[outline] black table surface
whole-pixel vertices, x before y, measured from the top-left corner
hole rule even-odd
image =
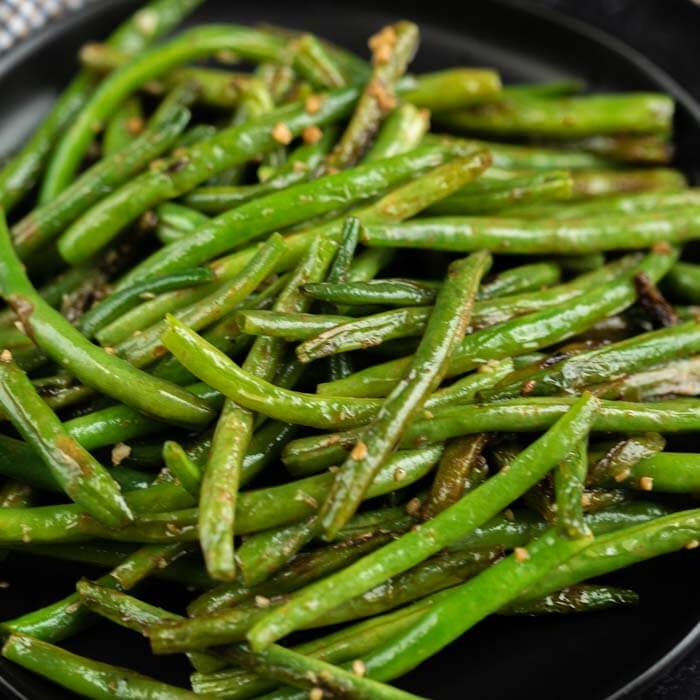
[[[664,69],[694,96],[700,99],[700,0],[526,0],[529,4],[558,10],[602,29],[640,51],[649,59]],[[698,647],[639,696],[641,700],[698,700],[700,696],[700,647]]]
[[[604,30],[640,51],[652,61],[663,68],[694,96],[700,99],[700,0],[519,0],[524,4],[556,9]],[[699,646],[637,697],[641,700],[700,700],[700,648]]]

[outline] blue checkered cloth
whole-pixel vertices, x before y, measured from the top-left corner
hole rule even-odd
[[[15,44],[27,37],[30,33],[42,27],[65,12],[78,9],[91,0],[0,0],[0,53],[8,50]]]

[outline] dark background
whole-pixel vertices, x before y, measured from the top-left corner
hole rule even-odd
[[[663,68],[694,96],[700,98],[700,5],[690,0],[527,0],[524,4],[558,10],[602,29],[635,48],[656,64]],[[640,700],[697,700],[700,696],[700,649],[696,648],[680,663],[640,696]]]

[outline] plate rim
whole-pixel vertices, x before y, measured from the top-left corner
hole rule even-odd
[[[688,89],[665,69],[647,57],[639,50],[606,31],[584,20],[567,14],[559,9],[530,4],[527,0],[488,0],[491,4],[500,5],[536,17],[543,22],[563,28],[602,46],[638,68],[671,95],[683,108],[700,130],[700,99],[695,98]],[[45,44],[97,17],[125,5],[136,4],[134,0],[102,0],[87,5],[77,10],[70,10],[58,19],[33,32],[28,38],[21,40],[0,56],[0,80],[19,67]],[[622,700],[632,697],[659,679],[661,675],[675,667],[690,653],[700,645],[700,619],[692,628],[665,653],[635,678],[605,697],[604,700]],[[17,700],[39,700],[17,687],[4,671],[0,668],[0,691],[7,691]],[[438,27],[443,23],[437,16],[432,22]]]

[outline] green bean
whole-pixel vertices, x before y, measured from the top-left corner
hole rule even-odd
[[[472,490],[482,482],[487,476],[487,469],[480,468],[479,463],[483,449],[488,441],[488,435],[482,434],[454,440],[447,444],[439,465],[428,497],[422,507],[421,515],[424,520],[430,519],[460,499],[464,493]]]
[[[118,485],[100,463],[67,433],[58,418],[42,400],[25,374],[10,360],[3,359],[0,363],[0,404],[14,426],[39,454],[54,478],[69,497],[105,525],[118,526],[132,520],[133,516],[122,495]]]
[[[290,472],[301,474],[319,471],[345,458],[346,448],[351,447],[357,437],[356,431],[349,431],[345,434],[317,437],[303,438],[290,442],[285,448],[282,454],[282,459]],[[492,386],[508,373],[513,365],[509,359],[502,362],[484,365],[480,370],[434,393],[425,403],[425,410],[430,411],[457,404],[461,405],[473,402],[481,388]]]
[[[229,109],[239,104],[242,92],[250,79],[247,73],[234,73],[224,70],[199,66],[175,68],[158,80],[149,81],[140,87],[144,92],[156,95],[185,83],[197,84],[197,101],[206,106]],[[129,54],[113,48],[106,44],[91,42],[81,47],[79,58],[82,64],[90,70],[104,75],[124,66],[130,59]]]
[[[499,473],[428,522],[347,568],[340,574],[333,575],[304,589],[292,597],[291,601],[267,615],[251,629],[247,636],[253,648],[262,648],[336,606],[418,563],[481,525],[536,483],[567,454],[572,440],[580,439],[587,434],[598,408],[597,401],[585,395],[556,425],[522,452],[506,472]]]
[[[60,134],[82,108],[94,86],[94,78],[86,72],[80,72],[65,89],[53,106],[43,119],[34,133],[27,141],[17,155],[10,159],[0,170],[0,203],[7,213],[17,205],[39,180],[45,163]]]
[[[280,60],[283,43],[271,35],[235,25],[210,25],[189,30],[164,44],[144,52],[110,75],[102,82],[79,113],[59,144],[47,172],[43,188],[43,200],[51,199],[62,191],[75,173],[94,134],[95,124],[99,125],[124,98],[145,83],[190,60],[210,55],[216,51],[229,50],[245,58],[253,60]]]
[[[562,255],[554,257],[551,261],[556,263],[565,271],[579,274],[600,269],[605,265],[606,261],[605,255],[601,252],[578,256],[572,256]]]
[[[369,41],[373,57],[373,67],[349,123],[337,144],[327,159],[327,167],[344,168],[352,165],[360,159],[373,139],[382,120],[395,105],[395,84],[405,71],[417,48],[419,37],[418,27],[414,24],[406,21],[402,21],[385,27]]]
[[[88,99],[94,86],[93,77],[84,71],[77,75],[60,96],[52,108],[43,119],[32,136],[21,149],[0,171],[0,206],[9,212],[39,180],[44,165],[60,134],[67,128]],[[168,32],[201,3],[201,0],[153,0],[135,13],[116,29],[107,41],[112,46],[134,54],[141,51],[152,41]],[[41,197],[44,202],[49,197]],[[143,21],[144,16],[149,19]]]
[[[629,133],[634,134],[666,134],[670,131],[674,108],[673,100],[665,95],[654,93],[634,93],[553,98],[543,98],[530,95],[511,93],[506,99],[477,106],[467,110],[438,115],[440,124],[454,130],[487,133],[503,136],[526,135],[536,135],[554,139],[572,139],[601,134]]]
[[[348,274],[348,281],[365,281],[373,278],[393,260],[393,251],[377,249],[365,249],[356,255],[351,264]]]
[[[273,306],[273,310],[284,313],[303,312],[309,308],[309,300],[301,293],[300,288],[305,283],[323,278],[337,252],[337,244],[321,235],[311,244]],[[276,375],[281,366],[286,347],[283,342],[275,338],[257,338],[243,366],[244,371],[248,371],[263,381],[276,381]]]
[[[454,216],[474,214],[481,215],[500,212],[510,215],[512,208],[515,215],[519,212],[519,207],[570,199],[577,175],[573,179],[569,173],[564,171],[546,171],[500,180],[485,180],[474,183],[432,206],[427,212],[439,216]]]
[[[298,554],[282,569],[266,581],[254,587],[250,588],[240,581],[221,584],[210,590],[205,592],[188,606],[188,611],[191,617],[206,614],[212,614],[250,600],[254,600],[256,594],[271,598],[297,590],[307,583],[318,579],[341,568],[386,543],[392,536],[387,533],[377,533],[371,536],[345,541],[309,552]]]
[[[394,338],[402,338],[422,335],[432,312],[432,307],[417,306],[390,311],[355,320],[347,319],[343,322],[334,321],[331,326],[317,335],[313,335],[295,348],[297,356],[301,362],[307,363],[319,358],[358,349],[364,349],[376,346]]]
[[[213,579],[226,581],[235,578],[235,565],[233,543],[234,521],[238,487],[245,454],[252,429],[252,416],[232,402],[226,401],[215,430],[204,476],[200,498],[199,535],[208,573]]]
[[[214,387],[230,399],[246,408],[283,421],[323,428],[355,425],[366,421],[377,411],[377,402],[363,399],[348,401],[343,399],[339,400],[283,389],[244,370],[171,315],[167,319],[167,329],[162,338],[163,343],[181,363],[209,385]]]
[[[364,659],[369,676],[388,680],[408,671],[436,653],[479,621],[513,601],[521,592],[549,575],[558,566],[564,564],[589,544],[592,537],[571,540],[562,538],[553,530],[549,530],[529,545],[526,550],[520,550],[449,592],[417,621],[411,630],[374,651]]]
[[[247,350],[252,341],[250,337],[241,336],[236,321],[236,312],[231,312],[209,327],[203,334],[208,341],[227,354],[236,357],[240,355]],[[237,307],[243,309],[248,308],[259,309],[268,307],[287,283],[289,275],[282,275],[270,281],[261,292],[251,296]],[[158,362],[151,370],[153,374],[176,382],[184,384],[195,380],[194,376],[190,373],[172,356],[167,356]]]
[[[295,332],[295,338],[304,341],[297,349],[297,355],[303,362],[318,358],[330,353],[337,353],[374,346],[394,338],[415,336],[422,333],[428,320],[431,309],[427,307],[415,307],[390,311],[355,320],[346,319],[343,323],[319,316],[315,317],[315,322],[327,324],[325,328],[320,328],[317,337],[308,339],[311,329],[306,319],[291,317],[280,319],[266,314],[256,315],[251,319],[250,332],[275,335],[281,332]],[[490,326],[528,312],[553,306],[583,293],[585,289],[613,279],[633,262],[633,258],[627,258],[591,274],[582,276],[568,283],[537,292],[482,301],[475,304],[471,325],[475,329]],[[549,276],[553,279],[558,269],[547,264],[542,268],[536,263],[504,272],[492,282],[482,287],[482,294],[500,289],[526,287],[532,279],[537,285]],[[245,313],[242,323],[246,323]]]
[[[503,87],[501,94],[505,96],[512,94],[516,95],[520,94],[533,95],[543,97],[555,97],[579,94],[585,89],[586,85],[582,81],[574,79],[562,79],[545,82],[509,84]]]
[[[21,482],[11,480],[7,480],[0,490],[0,508],[18,508],[29,507],[35,504],[36,495],[31,486]],[[0,561],[4,561],[7,557],[8,551],[0,548]]]
[[[608,586],[600,586],[585,584],[576,586],[568,587],[550,594],[537,601],[522,603],[515,603],[500,611],[500,614],[513,615],[568,614],[601,610],[622,606],[638,605],[640,596],[632,590]]]
[[[387,611],[455,584],[473,576],[493,563],[501,554],[499,548],[476,551],[452,551],[431,559],[383,584],[379,585],[339,607],[326,612],[321,619],[309,621],[308,628],[331,625]],[[212,615],[200,616],[188,620],[154,626],[148,633],[155,653],[171,653],[188,649],[201,649],[210,646],[240,641],[248,627],[266,614],[259,606],[248,603],[220,611]],[[284,598],[271,601],[271,608],[278,608],[285,602]]]
[[[246,585],[254,586],[263,582],[280,569],[307,544],[312,540],[317,529],[317,518],[313,517],[308,520],[291,526],[260,532],[246,539],[239,549],[237,555],[237,562]]]
[[[571,452],[558,466],[554,475],[554,487],[556,502],[556,515],[557,525],[562,533],[571,538],[585,537],[590,534],[590,530],[583,520],[582,496],[586,480],[588,468],[587,447],[584,442],[579,442],[573,448]]]
[[[533,395],[557,395],[594,384],[616,379],[627,374],[700,351],[700,322],[690,321],[679,325],[646,333],[565,359],[551,367],[529,374],[525,383],[507,378],[498,386],[485,393],[484,398],[490,400],[513,398],[521,394]]]
[[[86,580],[78,581],[76,588],[82,605],[91,611],[121,626],[143,633],[147,627],[164,620],[179,620],[181,616],[168,612],[162,608],[150,605],[122,592],[95,584]],[[188,655],[194,667],[199,670],[219,669],[226,663],[222,658],[213,654],[196,652]]]
[[[439,600],[450,594],[449,590],[421,600],[405,608],[362,622],[316,640],[294,647],[299,652],[336,664],[363,657],[385,642],[409,629],[416,620]],[[635,592],[608,586],[581,585],[564,589],[539,600],[526,603],[516,603],[500,610],[498,614],[566,614],[607,608],[622,605],[632,605],[639,601]],[[193,674],[191,680],[194,688],[201,693],[210,692],[217,693],[229,698],[247,698],[275,687],[274,682],[261,679],[253,674],[237,670],[226,670],[209,674]],[[299,691],[279,691],[264,698],[291,698],[303,700],[305,696]]]
[[[37,639],[25,635],[13,634],[6,640],[2,650],[3,657],[48,679],[55,683],[81,695],[101,700],[115,697],[128,698],[155,698],[162,697],[192,699],[198,697],[195,693],[160,682],[127,669],[87,659]]]
[[[436,296],[436,290],[416,282],[396,278],[392,279],[369,280],[362,282],[343,282],[337,283],[327,282],[305,285],[303,291],[316,299],[336,304],[358,305],[363,304],[376,304],[394,306],[419,306],[432,303]]]
[[[16,633],[27,634],[47,642],[58,642],[69,637],[83,629],[90,624],[93,618],[89,611],[82,607],[77,593],[73,593],[60,601],[16,618],[0,623],[0,630],[5,634]],[[185,550],[182,545],[177,544],[152,545],[139,548],[120,562],[111,572],[101,577],[97,581],[100,585],[121,590],[129,590],[146,577],[158,569],[166,567],[170,561],[179,557]]]
[[[666,169],[645,169],[639,170],[602,171],[578,172],[573,174],[573,199],[580,199],[637,192],[660,191],[671,191],[684,190],[687,186],[687,181],[684,175],[676,170]]]
[[[241,86],[239,105],[230,122],[229,126],[236,127],[244,125],[270,114],[275,109],[275,101],[267,85],[260,76],[261,65],[254,72],[251,78]],[[234,185],[240,182],[244,175],[242,164],[237,164],[214,174],[205,181],[208,185]],[[264,157],[276,159],[280,157],[280,146],[276,145]]]
[[[629,478],[632,470],[638,462],[663,451],[667,443],[661,434],[654,433],[639,435],[634,435],[616,444],[590,467],[587,478],[587,484],[594,485],[614,481],[619,482]]]
[[[302,144],[290,154],[288,161],[264,182],[250,185],[226,186],[209,186],[197,188],[186,195],[183,200],[187,205],[207,214],[219,214],[257,198],[310,179],[335,140],[336,132],[333,127],[328,127],[323,130],[321,138],[314,143]]]
[[[182,617],[138,600],[126,594],[103,587],[86,580],[80,580],[76,587],[82,603],[92,611],[122,626],[138,631],[142,631],[148,626],[164,620],[175,620],[182,619]]]
[[[629,503],[633,501],[635,495],[628,490],[623,489],[603,488],[590,488],[585,490],[582,496],[582,504],[586,513],[594,513],[614,507]]]
[[[618,279],[610,281],[550,308],[513,319],[497,326],[479,331],[467,336],[454,354],[447,376],[453,376],[488,360],[516,355],[525,350],[535,350],[565,339],[583,331],[598,321],[624,309],[636,300],[637,294],[632,277],[642,271],[655,280],[660,279],[675,261],[676,253],[660,248],[646,256],[638,267],[626,270]],[[375,366],[357,373],[343,380],[319,385],[317,391],[321,394],[367,396],[384,395],[393,388],[393,384],[402,376],[411,361],[409,357]]]
[[[213,175],[246,161],[253,156],[269,150],[279,143],[275,137],[281,123],[293,135],[312,125],[322,125],[343,115],[353,103],[356,93],[354,89],[346,89],[325,95],[319,110],[310,115],[302,106],[294,104],[280,108],[260,118],[239,126],[230,127],[219,132],[209,139],[198,142],[167,159],[151,170],[140,175],[105,198],[65,231],[59,241],[60,254],[69,262],[74,263],[91,255],[110,240],[125,226],[145,211],[161,202],[183,194]],[[128,276],[129,283],[135,280]]]
[[[573,399],[567,398],[533,397],[527,400],[513,399],[485,405],[449,407],[436,411],[432,419],[417,421],[408,428],[403,444],[408,447],[416,443],[427,444],[463,435],[496,430],[506,432],[528,432],[546,429],[571,406]],[[697,426],[697,417],[694,413],[699,405],[696,401],[686,399],[639,404],[619,401],[603,401],[599,414],[593,425],[593,430],[601,432],[641,432],[657,430],[666,433],[694,431]]]
[[[185,510],[193,503],[191,496],[179,486],[171,483],[161,483],[142,490],[127,493],[125,497],[130,507],[136,512],[142,513],[134,524],[116,531],[101,526],[74,505],[48,506],[25,509],[0,509],[0,544],[67,542],[79,542],[96,537],[127,542],[155,542],[192,541],[197,538],[196,526],[198,515],[196,509]],[[327,473],[275,487],[240,493],[236,513],[236,531],[241,535],[297,522],[315,513],[319,503],[327,495],[334,475]],[[441,446],[432,446],[424,449],[403,451],[389,461],[377,476],[367,493],[367,499],[408,487],[429,472],[438,460],[442,451]]]
[[[237,554],[237,561],[246,583],[251,587],[263,582],[280,569],[309,542],[313,539],[317,532],[317,517],[313,517],[290,526],[270,529],[250,536],[244,541]],[[403,531],[415,521],[401,508],[390,508],[364,514],[354,517],[339,535],[341,540],[350,542],[365,538],[376,538],[383,534]]]
[[[672,243],[696,239],[700,228],[700,209],[689,207],[683,211],[669,210],[643,214],[613,215],[592,219],[552,220],[483,219],[475,217],[445,217],[420,220],[409,223],[390,225],[370,225],[363,234],[363,242],[372,246],[388,246],[404,248],[425,248],[458,252],[469,252],[485,248],[495,253],[512,254],[530,254],[587,253],[620,249],[647,248],[662,239]]]
[[[201,480],[201,471],[197,465],[191,460],[181,445],[173,441],[166,441],[162,446],[163,459],[168,469],[179,483],[193,498],[197,499],[199,495]]]
[[[407,430],[402,447],[412,447],[418,444],[430,444],[461,436],[485,432],[535,432],[548,429],[571,405],[574,399],[542,397],[526,399],[516,399],[481,405],[463,405],[442,407],[423,420],[415,421]],[[599,415],[593,425],[593,430],[600,432],[641,432],[658,430],[666,433],[691,432],[697,429],[697,402],[693,400],[670,400],[649,404],[618,401],[602,401]],[[359,428],[345,432],[299,439],[291,442],[285,449],[283,460],[294,468],[316,471],[338,462],[355,443],[359,434]]]
[[[157,206],[155,210],[155,231],[159,241],[164,245],[180,239],[193,232],[198,226],[208,223],[209,219],[206,215],[182,205],[171,202],[166,202]]]
[[[334,59],[328,52],[323,43],[311,34],[306,33],[290,42],[289,51],[293,53],[299,66],[304,66],[304,73],[315,85],[329,89],[344,87],[346,84],[346,80]]]
[[[39,489],[58,492],[62,491],[60,486],[39,456],[28,444],[5,436],[0,436],[0,473],[9,478],[18,480],[28,485]],[[144,487],[144,479],[148,482],[148,477],[136,470],[122,468],[110,470],[111,475],[120,485],[124,491],[132,490]]]
[[[494,167],[514,171],[545,170],[580,170],[603,169],[614,167],[609,160],[588,153],[562,148],[553,148],[545,146],[526,146],[471,139],[467,142],[457,138],[441,135],[427,134],[424,141],[428,143],[452,144],[453,145],[470,143],[471,147],[487,148],[492,155]]]
[[[407,92],[402,92],[403,99],[419,107],[428,109],[432,112],[449,112],[488,100],[499,93],[501,89],[500,77],[495,71],[482,69],[464,68],[456,68],[433,73],[421,74],[414,82],[413,87],[409,87]]]
[[[88,450],[92,450],[151,434],[166,429],[163,423],[148,417],[130,407],[123,405],[106,407],[76,418],[66,422],[66,430]],[[189,390],[214,409],[221,405],[222,398],[218,393],[201,384],[190,385]]]
[[[333,474],[328,473],[315,476],[283,486],[241,493],[237,516],[237,532],[243,534],[297,522],[315,513],[319,503],[326,497],[333,479]],[[431,446],[430,448],[403,452],[390,459],[378,474],[366,495],[370,498],[407,487],[429,472],[436,463],[442,452],[442,446]]]
[[[347,282],[358,244],[360,224],[359,219],[349,216],[344,223],[338,245],[338,250],[326,277],[326,282],[333,283],[342,283]],[[347,357],[337,357],[329,359],[328,368],[328,376],[333,379],[347,376],[353,372],[352,364]],[[337,305],[325,304],[321,306],[322,311],[334,312],[340,310]]]
[[[428,603],[421,600],[409,606],[353,625],[315,640],[293,647],[294,651],[335,664],[360,658],[377,645],[406,629],[423,611]],[[236,669],[207,674],[192,674],[191,679],[193,688],[199,693],[211,692],[230,698],[247,698],[272,689],[277,685],[275,681],[264,679],[253,673]]]
[[[232,401],[227,401],[216,429],[205,477],[205,484],[209,490],[204,489],[200,506],[200,534],[209,572],[215,578],[226,580],[233,579],[235,570],[233,544],[235,492],[244,449],[252,431],[253,416]],[[321,237],[312,246],[276,302],[275,309],[279,311],[292,310],[303,310],[308,305],[297,288],[305,281],[317,279],[324,274],[335,251],[335,245]],[[244,365],[255,376],[265,379],[273,377],[280,365],[283,346],[277,339],[258,339],[253,346]],[[237,449],[231,451],[231,443]]]
[[[405,427],[421,408],[426,399],[441,383],[452,355],[464,334],[469,323],[472,307],[481,278],[491,265],[491,259],[487,252],[450,264],[445,281],[439,293],[424,336],[405,375],[382,405],[375,419],[362,434],[336,476],[333,491],[321,509],[320,518],[326,537],[331,540],[351,516],[361,500],[365,489],[398,442]]]
[[[203,268],[196,268],[169,275],[148,279],[109,295],[81,317],[78,326],[86,337],[92,337],[99,330],[113,320],[138,304],[143,299],[160,292],[201,285],[214,280],[210,270]]]
[[[700,533],[700,510],[696,509],[677,512],[643,523],[599,536],[581,552],[567,562],[561,565],[546,578],[528,589],[522,600],[530,600],[538,598],[565,587],[577,584],[581,581],[600,576],[651,558],[687,547],[693,547]]]
[[[622,481],[617,481],[617,485],[645,490],[652,490],[663,493],[688,493],[695,494],[700,493],[700,462],[695,454],[662,452],[642,458],[630,467],[629,474],[624,474]]]
[[[236,313],[235,317],[237,325],[241,333],[255,335],[278,337],[288,341],[302,341],[313,337],[322,332],[342,323],[352,321],[352,317],[326,314],[289,314],[267,310],[245,310]]]
[[[612,162],[627,163],[656,164],[668,164],[672,158],[672,146],[667,135],[658,134],[638,135],[619,134],[613,135],[604,135],[600,134],[565,142],[564,146],[577,151],[582,151],[604,157]]]
[[[33,211],[12,227],[12,237],[20,257],[27,258],[36,253],[65,230],[67,226],[102,198],[126,182],[129,178],[142,170],[153,159],[171,147],[177,137],[184,129],[190,118],[190,111],[179,102],[178,95],[166,99],[143,133],[121,151],[108,155],[81,175],[59,195]]]
[[[418,171],[444,163],[447,158],[446,154],[432,147],[420,147],[412,152],[389,160],[357,167],[347,172],[330,175],[312,182],[298,184],[279,192],[275,192],[242,205],[213,219],[206,227],[199,228],[195,233],[158,251],[132,270],[125,279],[124,284],[152,275],[181,269],[183,265],[200,264],[268,232],[370,197],[380,194],[393,185],[405,180]]]
[[[192,329],[200,329],[218,321],[237,307],[259,286],[272,271],[284,252],[284,245],[281,237],[275,234],[266,241],[255,260],[244,270],[223,284],[214,283],[210,288],[210,293],[199,301],[176,312],[176,317]],[[139,367],[149,364],[163,355],[166,351],[160,339],[167,324],[162,320],[140,334],[130,337],[118,344],[115,349],[118,355],[126,359],[133,365]]]
[[[625,376],[618,380],[597,385],[591,387],[591,391],[601,398],[614,399],[618,398],[623,400],[640,402],[652,398],[680,396],[697,396],[700,392],[700,360],[697,356],[686,360],[680,360],[669,363],[659,368],[655,368]]]
[[[400,104],[385,119],[374,142],[363,158],[363,163],[371,162],[400,155],[418,146],[429,127],[429,114],[426,110],[417,108],[411,104]]]
[[[247,586],[257,586],[281,569],[317,534],[317,517],[313,517],[290,526],[267,530],[247,537],[237,552],[237,562]],[[386,541],[384,535],[404,531],[415,522],[413,518],[407,515],[403,508],[387,508],[355,516],[339,534],[339,538],[350,545],[354,542],[368,538],[376,542],[377,547]]]
[[[544,532],[550,526],[530,509],[515,509],[510,513],[501,513],[466,537],[453,544],[451,548],[464,549],[501,546],[506,549],[513,549],[519,546],[526,546],[530,541]],[[619,504],[606,509],[587,513],[584,519],[586,525],[596,536],[656,519],[672,512],[668,508],[657,504],[638,502]]]
[[[478,300],[483,300],[530,291],[558,283],[560,279],[561,271],[558,265],[550,262],[543,262],[523,265],[506,270],[498,274],[490,281],[482,285],[477,296]]]
[[[457,158],[401,186],[373,203],[354,212],[361,221],[399,221],[414,215],[437,199],[447,195],[468,181],[472,180],[488,166],[488,156],[481,151],[463,158]],[[166,313],[194,300],[197,295],[174,292],[160,297],[139,307],[123,317],[104,329],[99,338],[101,342],[113,342],[114,336],[120,339],[137,329],[161,319]],[[292,268],[304,254],[313,240],[322,234],[328,236],[340,235],[345,216],[325,224],[284,238],[288,250],[280,265],[280,271]],[[238,273],[255,256],[257,247],[253,246],[213,262],[211,266],[217,276],[224,280]],[[387,264],[392,255],[385,252],[381,254],[372,254],[362,266],[362,275],[366,278],[372,277],[373,271]]]
[[[607,216],[611,214],[641,214],[647,212],[654,212],[672,210],[682,207],[692,207],[700,203],[700,191],[696,188],[689,188],[675,192],[646,192],[631,194],[613,195],[587,201],[574,202],[563,206],[544,205],[520,208],[517,213],[519,217],[532,218],[548,218],[560,220],[581,219],[592,217]]]
[[[3,296],[13,307],[25,329],[44,352],[67,369],[83,383],[98,389],[132,407],[167,421],[189,425],[200,425],[211,419],[209,407],[190,393],[173,384],[146,375],[119,358],[114,357],[94,346],[43,300],[30,283],[12,247],[4,222],[0,215],[0,286]]]
[[[135,97],[129,97],[120,105],[107,121],[102,142],[102,148],[103,156],[109,156],[129,145],[143,129],[143,113],[140,101]]]
[[[333,695],[351,697],[367,700],[422,700],[419,696],[385,685],[330,664],[298,653],[278,645],[272,645],[262,652],[252,654],[248,651],[238,651],[235,655],[238,662],[259,674],[283,682],[289,683],[302,688],[321,689],[322,694],[327,691]]]

